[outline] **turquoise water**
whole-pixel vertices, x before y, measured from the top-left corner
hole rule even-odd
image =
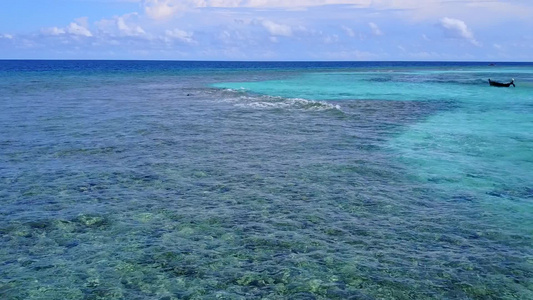
[[[529,299],[533,298],[533,66],[529,64],[435,63],[235,63],[197,62],[0,61],[0,299]],[[489,88],[487,78],[504,81],[514,78],[517,88]]]
[[[324,100],[424,101],[447,102],[457,106],[428,116],[423,120],[409,125],[398,134],[393,135],[384,147],[406,164],[415,180],[435,183],[433,187],[449,194],[457,193],[467,197],[478,197],[498,213],[514,208],[504,221],[514,223],[518,230],[522,230],[526,233],[533,233],[533,221],[530,217],[532,209],[533,153],[531,149],[533,140],[533,69],[525,67],[463,67],[450,68],[379,68],[371,71],[310,73],[283,80],[215,84],[215,86],[282,97]],[[503,89],[487,88],[486,78],[510,78],[520,76],[521,84],[520,89]],[[504,201],[500,198],[507,198],[512,201]]]

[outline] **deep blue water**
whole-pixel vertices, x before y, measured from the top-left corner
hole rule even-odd
[[[0,299],[475,299],[533,299],[533,63],[521,63],[405,62],[178,62],[156,61],[0,61]],[[487,79],[507,81],[514,77],[517,88],[492,88]]]

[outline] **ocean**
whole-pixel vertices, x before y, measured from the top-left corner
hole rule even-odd
[[[533,299],[533,63],[429,62],[197,62],[175,61],[29,61],[3,60],[0,64],[0,299],[407,299]],[[506,82],[514,78],[516,87],[498,88],[489,86],[488,79]]]

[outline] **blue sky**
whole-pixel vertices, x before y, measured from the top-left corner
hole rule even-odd
[[[159,59],[182,60],[391,60],[533,61],[533,1],[527,0],[282,0],[2,0],[0,12],[0,59]]]

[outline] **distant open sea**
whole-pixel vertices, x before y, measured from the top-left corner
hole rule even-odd
[[[190,62],[156,61],[0,61],[0,299],[129,299],[533,299],[533,63],[393,62]],[[505,82],[515,78],[516,88],[490,88],[488,78]]]

